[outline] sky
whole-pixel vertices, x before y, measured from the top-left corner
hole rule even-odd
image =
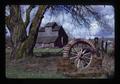
[[[96,21],[93,20],[90,24],[91,25],[89,29],[87,28],[85,28],[84,24],[80,26],[80,25],[75,26],[74,23],[72,23],[71,15],[68,13],[66,14],[65,12],[61,12],[56,16],[52,15],[54,16],[51,16],[49,11],[45,12],[45,14],[41,24],[42,27],[49,22],[56,22],[60,25],[62,25],[66,33],[72,38],[94,38],[95,36],[102,37],[114,37],[114,10],[113,6],[109,5],[93,5],[91,6],[95,9],[93,10],[99,11],[99,13],[103,14],[105,19],[108,23],[110,26],[110,28],[101,28]],[[25,21],[26,17],[25,14],[27,13],[25,12],[26,10],[29,6],[22,5],[21,8],[22,12],[21,12],[23,20]],[[34,17],[38,9],[38,7],[37,7],[32,10],[30,16],[32,17],[30,18],[32,22],[32,20]],[[30,27],[31,22],[30,22],[27,28],[27,32],[29,29],[29,25]],[[6,34],[9,35],[9,32]],[[9,13],[8,14],[9,16]]]

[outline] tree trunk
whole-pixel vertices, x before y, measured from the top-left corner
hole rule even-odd
[[[37,12],[35,17],[34,17],[32,22],[30,28],[29,36],[27,36],[26,29],[26,23],[23,22],[22,18],[21,18],[19,5],[12,5],[10,8],[10,17],[8,18],[6,18],[6,22],[7,26],[9,26],[10,29],[8,29],[13,31],[10,31],[11,35],[11,39],[13,43],[13,46],[11,54],[11,58],[19,59],[27,56],[33,56],[33,49],[35,45],[38,33],[39,27],[41,23],[44,13],[46,10],[47,5],[40,5],[40,6]]]
[[[32,22],[32,23],[30,27],[30,31],[29,35],[25,41],[21,43],[16,51],[16,57],[17,59],[28,56],[33,56],[33,49],[35,45],[38,33],[39,27],[41,23],[43,17],[44,11],[45,13],[46,6],[44,5],[45,6],[40,6],[36,15]]]

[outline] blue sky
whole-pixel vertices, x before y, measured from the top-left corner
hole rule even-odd
[[[77,26],[73,25],[76,23],[72,23],[71,15],[68,12],[67,14],[63,12],[61,12],[55,16],[53,15],[52,17],[49,13],[49,11],[46,12],[42,21],[41,26],[44,26],[46,23],[51,22],[56,22],[63,26],[64,29],[69,36],[70,34],[70,37],[79,38],[94,38],[95,36],[104,37],[102,36],[109,37],[114,37],[114,10],[113,6],[109,5],[104,5],[106,6],[100,5],[93,5],[91,6],[95,9],[93,10],[99,11],[100,14],[101,12],[102,16],[103,14],[106,21],[107,21],[110,26],[110,28],[101,28],[96,21],[93,20],[90,24],[91,26],[89,29],[85,28],[84,24],[80,26],[81,25],[75,25]],[[25,12],[26,10],[29,6],[22,5],[21,7],[22,11],[22,17],[25,22]],[[31,20],[33,19],[38,9],[38,7],[37,7],[33,9],[30,16],[31,16]],[[29,30],[29,26],[28,25],[27,31]],[[9,35],[9,34],[10,33],[6,34]],[[30,22],[29,25],[31,24]]]

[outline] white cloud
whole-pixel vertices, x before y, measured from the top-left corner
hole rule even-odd
[[[68,31],[70,35],[71,33],[71,36],[74,36],[76,38],[82,38],[80,37],[85,38],[94,37],[98,32],[99,34],[100,28],[101,27],[99,27],[97,22],[93,20],[91,24],[91,26],[89,30],[85,28],[82,26],[76,26],[75,28],[74,23],[72,23],[71,15],[68,13],[69,14],[61,13],[63,14],[59,13],[57,17],[52,17],[50,21],[50,17],[52,16],[48,16],[46,12],[46,14],[43,20],[42,24],[44,24],[44,25],[49,22],[55,21],[61,24],[62,24],[62,25],[67,33]],[[107,20],[108,18],[110,22],[109,22],[111,26],[115,24],[113,24],[114,15],[107,14],[105,17]],[[95,9],[103,11],[102,12],[102,14],[105,10],[106,12],[106,8],[109,9],[109,6],[105,6],[105,7],[100,5],[100,6]],[[63,18],[64,16],[64,20],[63,22]],[[109,13],[111,12],[110,10]]]
[[[106,15],[105,18],[108,19],[113,19],[114,17],[114,15]]]
[[[100,31],[100,29],[97,22],[95,21],[94,21],[91,23],[90,32],[93,36],[94,35]]]
[[[98,12],[102,14],[113,15],[114,13],[114,7],[111,5],[99,5],[95,6],[97,5],[92,5],[93,8]]]
[[[82,38],[95,37],[93,36],[100,32],[100,30],[99,26],[98,26],[96,21],[93,20],[91,24],[90,31],[88,29],[84,28],[84,26],[74,26],[74,22],[73,24],[71,16],[68,12],[67,14],[63,12],[59,13],[55,18],[53,14],[52,18],[49,13],[49,12],[48,10],[45,14],[41,24],[41,26],[44,26],[46,23],[55,21],[56,22],[60,23],[64,28],[66,32],[67,32],[72,36],[77,37],[75,38],[82,37]],[[94,7],[92,4],[92,6],[95,10],[100,12],[101,13],[105,15],[105,18],[109,24],[113,29],[114,31],[114,8],[112,6],[108,5],[104,7],[103,5],[96,5],[98,6],[94,5]],[[26,17],[25,13],[26,9],[30,6],[28,5],[21,5],[22,7],[22,13],[23,13],[22,17],[25,22]],[[38,7],[37,7],[33,9],[30,15],[31,19],[31,21],[34,17],[38,9]],[[28,25],[27,32],[29,31],[29,27]],[[89,34],[89,31],[91,33],[91,37]],[[113,33],[115,31],[111,32]],[[115,34],[113,34],[111,34],[113,35]]]

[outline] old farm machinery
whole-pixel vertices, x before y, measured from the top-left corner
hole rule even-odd
[[[72,64],[74,64],[76,68],[80,69],[84,69],[88,67],[92,64],[94,65],[94,64],[98,64],[96,63],[97,61],[97,59],[99,59],[100,58],[101,60],[101,55],[100,50],[95,46],[93,42],[91,42],[88,40],[78,39],[74,39],[76,40],[73,40],[69,42],[68,43],[64,48],[63,55],[64,58],[68,58]],[[93,62],[94,61],[96,60],[96,61],[96,62]]]

